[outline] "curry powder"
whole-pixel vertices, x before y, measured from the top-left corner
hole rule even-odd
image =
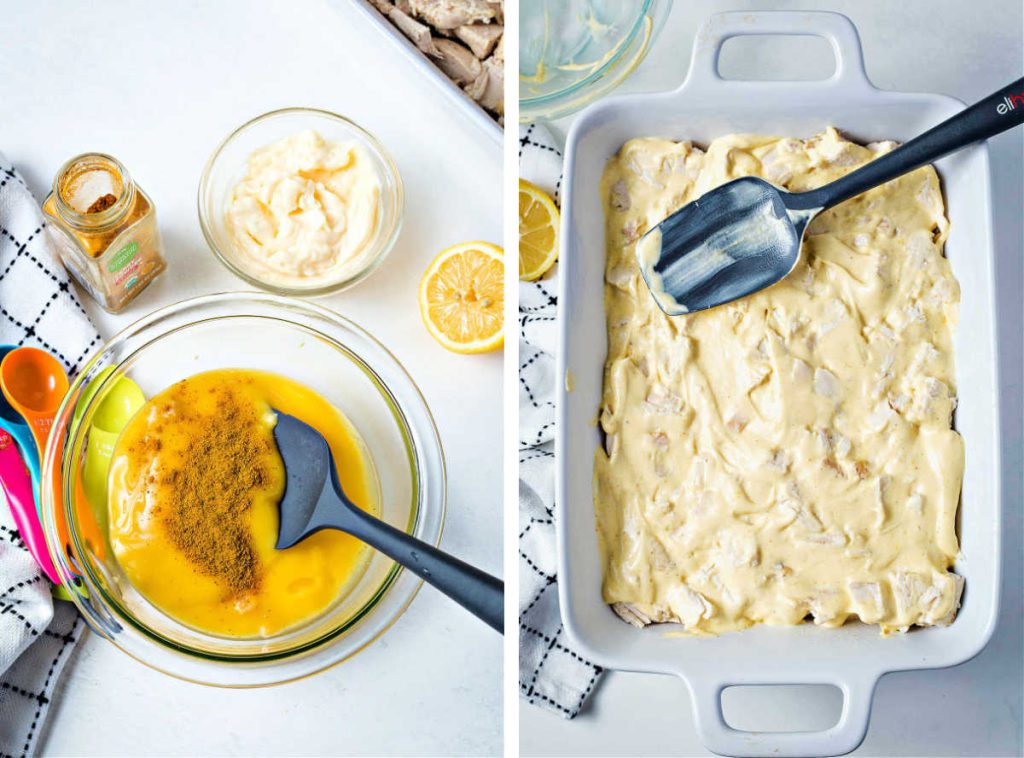
[[[259,406],[230,386],[216,389],[216,413],[202,416],[201,433],[189,440],[180,461],[164,470],[160,482],[164,491],[160,516],[171,541],[199,571],[225,584],[233,597],[260,589],[261,577],[260,559],[253,541],[248,519],[253,503],[253,493],[266,486],[271,476],[269,465],[276,453],[274,442],[262,419]],[[147,436],[146,443],[159,450],[159,436]],[[175,409],[179,416],[184,414],[183,403],[177,403]]]

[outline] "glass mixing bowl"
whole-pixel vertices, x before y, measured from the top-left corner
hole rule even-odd
[[[404,189],[397,165],[379,140],[356,123],[340,115],[317,109],[296,107],[277,110],[254,118],[231,133],[217,148],[208,161],[201,177],[198,192],[198,209],[200,225],[206,241],[217,258],[232,272],[250,284],[277,294],[303,296],[321,296],[344,290],[363,280],[379,267],[396,242],[402,225],[404,206]],[[365,149],[380,180],[380,206],[375,234],[364,267],[335,281],[312,280],[307,284],[282,284],[267,280],[251,270],[237,250],[226,223],[225,214],[234,187],[246,174],[249,156],[257,149],[310,129],[318,132],[325,140],[343,143],[357,143]]]
[[[542,119],[556,119],[581,109],[621,84],[643,60],[665,22],[671,8],[671,0],[643,0],[639,2],[622,2],[618,0],[522,0],[520,7],[520,37],[519,90],[520,122],[527,123]]]
[[[423,582],[375,550],[361,579],[323,614],[273,637],[240,639],[215,636],[173,620],[134,589],[113,555],[103,527],[105,510],[96,510],[82,498],[83,451],[88,449],[91,420],[107,387],[128,375],[149,397],[187,376],[218,368],[243,368],[275,371],[314,389],[346,415],[361,435],[376,468],[381,490],[381,516],[386,522],[434,545],[440,538],[446,502],[446,476],[442,448],[431,414],[414,382],[392,354],[364,330],[330,310],[309,303],[263,293],[228,293],[201,297],[170,306],[145,317],[110,340],[77,377],[56,416],[46,452],[42,488],[43,526],[53,560],[67,590],[92,629],[138,660],[171,675],[201,683],[239,687],[273,684],[303,677],[340,662],[370,644],[402,614]],[[82,392],[98,376],[96,392]]]

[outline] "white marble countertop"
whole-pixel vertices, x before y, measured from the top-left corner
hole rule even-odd
[[[347,115],[377,135],[394,154],[405,183],[407,208],[402,236],[382,269],[355,289],[320,301],[367,328],[395,353],[422,389],[434,413],[449,459],[449,505],[442,547],[498,575],[502,570],[501,355],[459,357],[440,349],[421,325],[416,299],[417,283],[431,258],[445,246],[469,239],[501,240],[500,151],[452,115],[426,81],[355,10],[324,0],[296,2],[107,2],[98,4],[64,1],[7,5],[0,15],[0,144],[41,198],[60,164],[74,154],[95,149],[116,155],[156,202],[170,269],[118,317],[90,310],[106,335],[158,307],[201,293],[246,288],[213,258],[200,235],[195,197],[201,169],[216,144],[231,130],[255,115],[283,106],[313,105]],[[179,682],[140,665],[94,635],[87,636],[68,670],[41,749],[51,755],[188,755],[497,754],[502,746],[501,638],[439,594],[425,587],[395,626],[367,650],[333,670],[299,683],[264,690],[226,691]]]
[[[1022,284],[1022,130],[1018,129],[990,141],[997,262],[1003,466],[1004,570],[1001,616],[995,636],[985,650],[972,661],[948,670],[891,674],[884,677],[876,690],[870,730],[856,756],[1013,756],[1022,754],[1021,567],[1021,426],[1022,362],[1020,293]],[[943,93],[971,102],[1022,76],[1022,12],[1020,0],[934,0],[930,2],[895,3],[888,0],[729,0],[678,0],[654,50],[622,91],[650,91],[674,88],[685,79],[695,29],[707,15],[722,10],[771,9],[828,9],[846,13],[859,27],[869,76],[878,88]],[[673,677],[611,672],[599,686],[588,707],[574,722],[522,702],[520,710],[520,747],[522,755],[709,755],[695,734],[687,688]],[[723,705],[746,728],[824,729],[837,721],[842,696],[833,688],[794,687],[728,692]],[[722,57],[724,75],[808,79],[832,73],[829,58],[809,40],[797,40],[797,54],[780,54],[779,40],[748,48],[749,53]],[[564,132],[572,117],[555,124]]]

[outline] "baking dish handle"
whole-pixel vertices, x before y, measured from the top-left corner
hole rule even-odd
[[[842,755],[852,751],[862,742],[867,732],[873,694],[878,677],[874,676],[838,681],[825,677],[816,681],[785,682],[785,684],[832,684],[843,693],[843,705],[839,721],[829,729],[818,731],[781,732],[757,732],[735,729],[725,721],[721,702],[722,692],[729,686],[769,686],[783,684],[770,678],[760,679],[756,676],[738,676],[733,680],[707,681],[687,675],[685,679],[691,693],[696,727],[701,740],[709,750],[725,756],[793,758]]]
[[[758,87],[777,85],[777,81],[747,81],[727,80],[720,76],[718,66],[721,49],[726,40],[734,37],[772,35],[821,37],[831,44],[835,60],[835,70],[832,76],[820,81],[800,81],[801,86],[841,87],[845,90],[875,90],[866,74],[860,40],[856,27],[848,17],[839,13],[824,11],[743,11],[712,14],[700,27],[696,36],[688,76],[682,87],[689,94],[705,91],[721,94],[723,87]]]

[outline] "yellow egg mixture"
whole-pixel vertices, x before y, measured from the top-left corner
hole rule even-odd
[[[115,449],[109,477],[109,537],[113,552],[131,584],[158,608],[189,626],[216,635],[232,637],[268,637],[324,612],[357,581],[369,559],[369,548],[351,536],[332,530],[318,532],[288,550],[276,551],[279,502],[285,488],[285,469],[273,437],[276,409],[305,421],[321,432],[329,443],[343,488],[352,501],[369,512],[378,513],[378,489],[372,463],[356,431],[338,410],[313,391],[283,376],[252,370],[215,370],[185,379],[150,399],[123,430]]]
[[[720,633],[760,623],[796,624],[809,617],[823,626],[839,626],[852,616],[881,627],[883,633],[953,620],[963,581],[949,570],[959,550],[954,526],[965,458],[961,437],[950,427],[955,401],[952,337],[958,314],[959,287],[941,250],[949,228],[936,171],[927,166],[821,214],[808,228],[797,268],[780,284],[725,306],[679,317],[665,317],[640,276],[634,250],[641,235],[678,208],[734,177],[757,175],[794,192],[829,183],[893,147],[893,142],[860,147],[831,129],[808,140],[741,135],[716,138],[705,152],[687,142],[640,138],[627,143],[605,169],[600,191],[607,204],[606,308],[609,346],[600,419],[607,445],[596,454],[594,497],[604,572],[604,599],[630,623],[679,622],[691,633]]]

